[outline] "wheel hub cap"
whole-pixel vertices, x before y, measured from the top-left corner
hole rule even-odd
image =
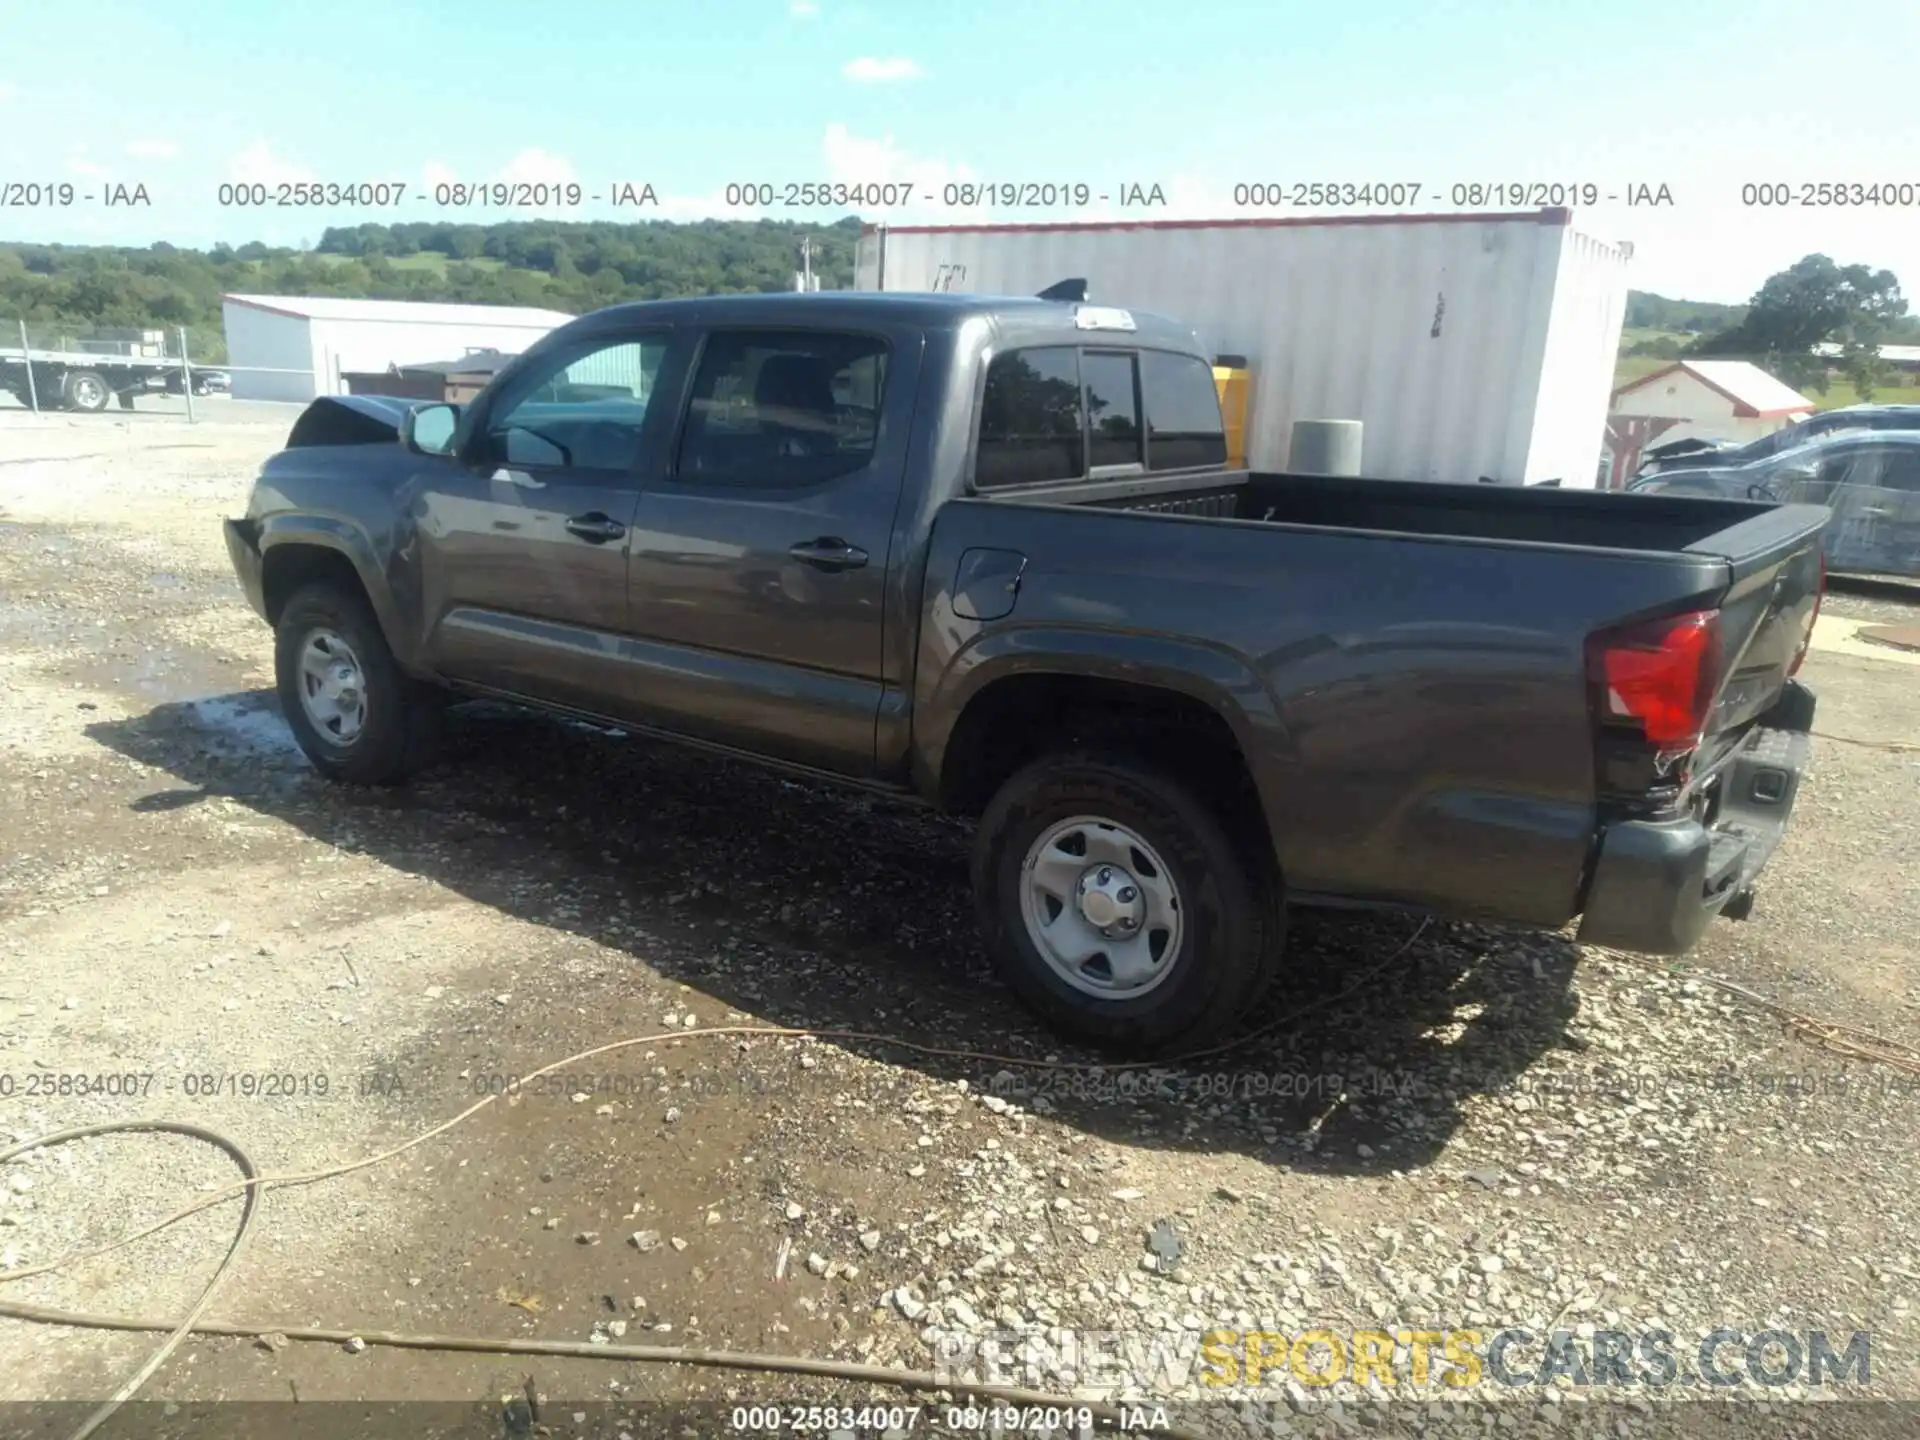
[[[1145,902],[1133,877],[1126,869],[1104,864],[1088,868],[1077,885],[1077,902],[1082,916],[1091,925],[1111,938],[1130,936],[1138,930],[1145,913]]]
[[[1020,900],[1027,935],[1043,962],[1065,983],[1083,993],[1107,1000],[1135,998],[1158,986],[1169,976],[1179,952],[1184,924],[1183,902],[1171,870],[1145,838],[1127,826],[1100,817],[1081,816],[1056,822],[1035,839],[1023,862]]]
[[[309,633],[301,651],[300,699],[307,718],[323,737],[343,746],[355,740],[366,723],[366,704],[364,678],[358,658],[345,639],[332,630],[318,629]]]

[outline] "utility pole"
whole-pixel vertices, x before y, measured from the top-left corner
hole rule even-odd
[[[812,292],[817,289],[811,265],[813,250],[811,236],[806,236],[801,240],[800,251],[802,269],[798,278],[798,289],[803,292]]]

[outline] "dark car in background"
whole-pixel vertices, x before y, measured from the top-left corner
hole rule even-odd
[[[223,369],[195,367],[190,371],[193,395],[227,394],[231,392],[231,374]],[[178,395],[183,393],[185,386],[180,370],[172,370],[148,377],[145,388],[150,391]]]
[[[1648,447],[1638,474],[1643,476],[1705,466],[1722,467],[1756,463],[1821,438],[1845,432],[1920,431],[1920,404],[1862,405],[1821,412],[1744,445],[1701,437],[1690,437]]]
[[[1915,429],[1843,431],[1743,464],[1728,463],[1725,455],[1712,456],[1709,463],[1639,477],[1628,486],[1629,493],[1744,499],[1824,505],[1833,513],[1822,539],[1827,565],[1832,572],[1920,578],[1920,406],[1874,408],[1912,411]]]

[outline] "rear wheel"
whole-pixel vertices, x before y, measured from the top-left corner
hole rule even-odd
[[[399,667],[364,596],[336,582],[322,581],[303,587],[287,601],[276,628],[276,674],[281,707],[295,738],[317,769],[329,779],[364,785],[395,785],[430,764],[436,748],[443,702],[439,693],[410,679]]]
[[[69,409],[94,414],[107,408],[113,393],[106,381],[98,372],[87,370],[69,371],[62,381],[61,396]]]
[[[1129,757],[1071,753],[1042,759],[1012,776],[989,805],[976,842],[972,880],[982,926],[1001,976],[1044,1020],[1065,1034],[1102,1046],[1158,1055],[1188,1053],[1221,1039],[1255,1003],[1272,972],[1284,929],[1278,890],[1263,859],[1251,864],[1207,805],[1183,784]]]

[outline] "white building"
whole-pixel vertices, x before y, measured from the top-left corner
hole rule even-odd
[[[1920,371],[1920,345],[1885,344],[1877,347],[1879,358],[1897,370],[1908,371]],[[1838,358],[1843,352],[1843,347],[1833,343],[1824,343],[1812,346],[1814,354],[1827,358]]]
[[[233,396],[240,399],[306,401],[320,394],[345,393],[341,375],[351,372],[384,372],[391,366],[456,359],[472,351],[493,350],[516,355],[573,315],[536,308],[341,298],[230,294],[223,296],[223,318]]]
[[[857,245],[856,289],[1031,295],[1064,280],[1086,278],[1092,303],[1151,311],[1190,325],[1209,354],[1244,357],[1251,372],[1246,451],[1252,469],[1285,470],[1295,420],[1351,419],[1363,422],[1361,470],[1388,479],[1593,485],[1624,316],[1631,246],[1605,242],[1574,228],[1569,210],[1519,213],[1338,216],[1179,222],[866,227]]]
[[[1695,437],[1724,439],[1742,443],[1758,439],[1808,415],[1816,408],[1815,403],[1749,361],[1687,360],[1672,364],[1617,389],[1613,395],[1612,415],[1670,420],[1658,438],[1660,443]]]

